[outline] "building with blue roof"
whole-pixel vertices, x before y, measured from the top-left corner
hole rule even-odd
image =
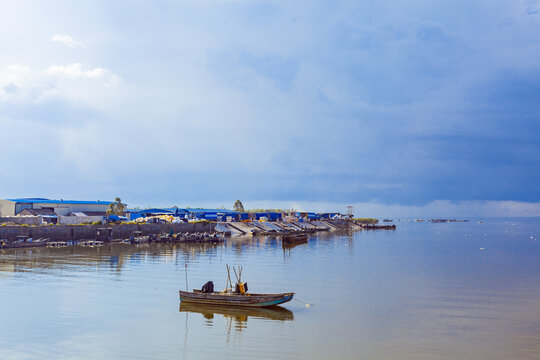
[[[296,212],[294,215],[300,219],[309,220],[315,220],[320,219],[320,216],[318,214],[311,212]]]
[[[140,217],[145,217],[163,215],[170,215],[181,218],[201,220],[224,221],[230,220],[237,221],[240,213],[232,210],[224,209],[189,209],[173,207],[169,208],[162,208],[140,209],[128,209],[127,212],[128,219],[134,220]]]
[[[26,209],[45,209],[52,210],[57,215],[64,216],[68,214],[77,212],[95,215],[102,214],[104,215],[112,202],[108,201],[64,200],[53,200],[45,198],[17,198],[15,199],[0,199],[0,216],[14,216]]]
[[[254,217],[256,220],[260,220],[264,219],[264,220],[273,222],[278,221],[282,221],[282,213],[276,212],[256,212],[258,213],[254,213]]]

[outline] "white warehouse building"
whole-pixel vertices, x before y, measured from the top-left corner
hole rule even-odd
[[[53,200],[42,198],[22,198],[18,199],[10,199],[0,200],[0,217],[14,216],[26,209],[41,209],[52,210],[57,215],[64,216],[70,213],[84,213],[87,215],[104,215],[112,202],[106,201],[88,201],[66,200]]]

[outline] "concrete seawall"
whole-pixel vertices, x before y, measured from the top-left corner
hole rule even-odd
[[[107,227],[112,229],[112,237],[115,239],[128,239],[133,231],[141,231],[142,235],[146,235],[164,233],[168,233],[172,230],[174,233],[185,232],[191,233],[196,232],[213,232],[215,229],[215,223],[181,223],[179,224],[131,224],[109,225],[62,225],[40,226],[0,226],[0,239],[15,240],[17,236],[24,235],[34,239],[47,238],[53,241],[87,240],[96,239],[98,228],[105,228]]]

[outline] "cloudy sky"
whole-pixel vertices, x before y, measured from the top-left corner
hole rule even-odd
[[[23,1],[0,1],[0,198],[35,197],[107,200],[119,196],[131,206],[230,206],[239,198],[247,207],[272,206],[322,210],[341,210],[352,203],[360,216],[540,216],[540,0],[444,1],[318,1],[176,0],[162,1]]]

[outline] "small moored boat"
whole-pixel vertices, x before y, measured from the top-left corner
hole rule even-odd
[[[284,245],[285,244],[293,244],[307,242],[308,238],[307,234],[303,233],[299,233],[301,234],[284,234],[282,240]]]
[[[221,292],[204,293],[200,290],[195,289],[193,292],[179,291],[180,301],[210,305],[240,306],[255,307],[265,307],[277,305],[290,301],[294,297],[294,292],[273,294],[254,294],[248,293],[244,294],[234,293],[219,293]]]
[[[230,268],[227,264],[227,270],[228,274],[226,288],[220,292],[215,292],[213,282],[209,281],[203,286],[201,290],[195,289],[192,292],[179,290],[180,301],[185,302],[203,304],[207,305],[228,306],[263,307],[275,306],[292,300],[294,293],[292,292],[271,294],[262,294],[248,293],[247,283],[241,281],[242,267],[239,267],[238,274],[233,266],[233,268],[237,281],[233,292],[233,283],[230,278]],[[186,288],[187,286],[187,273],[186,275]]]

